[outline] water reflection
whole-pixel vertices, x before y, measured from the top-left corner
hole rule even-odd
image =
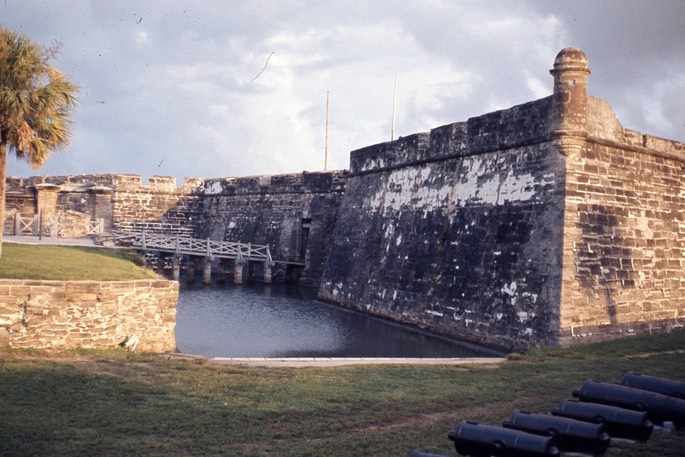
[[[411,357],[430,358],[483,356],[473,350],[451,342],[317,301],[311,290],[294,286],[252,284],[222,288],[191,288],[180,290],[177,312],[176,334],[177,346],[181,352],[212,357]]]

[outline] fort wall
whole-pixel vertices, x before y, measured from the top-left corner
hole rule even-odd
[[[606,102],[591,98],[589,134],[578,153],[567,157],[567,163],[563,282],[561,301],[561,343],[569,343],[576,339],[603,338],[618,334],[659,331],[682,325],[685,317],[685,190],[685,144],[662,139],[621,128]]]
[[[564,206],[565,159],[544,135],[548,131],[553,107],[551,97],[540,101],[489,114],[413,136],[352,152],[350,174],[320,292],[322,298],[371,313],[470,341],[506,348],[531,340],[553,344],[558,336]]]
[[[351,173],[319,295],[328,300],[452,336],[509,349],[525,348],[529,344],[562,344],[680,327],[685,313],[685,180],[685,145],[624,129],[606,101],[587,95],[587,79],[590,73],[584,53],[571,47],[560,52],[553,65],[554,94],[550,97],[394,141],[351,152]]]
[[[17,214],[27,218],[36,218],[40,214],[44,234],[69,238],[83,237],[89,235],[88,222],[92,224],[103,221],[102,231],[122,230],[139,231],[147,230],[172,234],[193,235],[201,212],[200,201],[196,195],[204,180],[186,179],[182,187],[176,188],[176,179],[172,177],[150,176],[146,185],[140,175],[103,174],[99,175],[52,176],[25,178],[8,177],[7,209],[5,221],[5,233],[16,234],[15,220]],[[40,204],[47,200],[41,198],[41,194],[54,194],[54,204]],[[52,232],[50,226],[60,227],[58,231]],[[37,235],[37,227],[32,234]]]
[[[5,234],[17,234],[17,215],[29,220],[34,217],[33,228],[24,234],[37,235],[39,213],[43,236],[84,237],[90,234],[88,227],[101,220],[103,232],[119,231],[148,232],[216,240],[270,245],[272,257],[280,261],[276,278],[299,279],[302,283],[317,286],[321,277],[348,171],[333,171],[216,179],[186,178],[182,187],[177,187],[174,177],[150,176],[146,184],[140,175],[89,175],[22,178],[8,178],[8,192]]]
[[[143,184],[140,175],[116,175],[115,179],[111,202],[112,206],[113,230],[136,231],[134,232],[146,231],[177,235],[194,236],[198,225],[202,219],[202,211],[201,200],[198,195],[204,180],[199,179],[186,179],[182,187],[177,188],[175,178],[171,177],[152,176],[148,178],[148,184]]]
[[[345,186],[347,172],[329,172],[291,174],[206,180],[202,192],[202,222],[198,227],[198,237],[216,240],[250,242],[256,244],[266,244],[270,246],[272,258],[301,266],[295,274],[301,274],[300,279],[302,283],[318,286],[326,260],[340,202]]]

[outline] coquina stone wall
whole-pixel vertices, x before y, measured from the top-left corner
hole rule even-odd
[[[4,228],[4,234],[18,234],[15,219],[18,214],[26,219],[41,217],[44,235],[68,238],[84,237],[90,234],[88,224],[102,223],[101,231],[109,233],[113,230],[150,231],[169,234],[194,235],[201,214],[201,203],[197,194],[203,183],[201,179],[187,178],[181,187],[176,187],[175,177],[151,176],[145,184],[140,175],[103,174],[99,175],[51,176],[24,178],[9,177],[7,183],[7,209]],[[32,233],[38,235],[37,224]]]
[[[545,136],[551,119],[552,99],[548,99],[438,128],[432,131],[352,152],[350,174],[320,292],[322,298],[368,312],[451,336],[506,349],[531,340],[553,343],[558,333],[561,284],[565,160]]]
[[[149,177],[148,184],[143,184],[140,175],[116,175],[114,191],[112,195],[112,209],[113,229],[117,230],[138,231],[146,230],[150,232],[194,236],[198,225],[201,221],[202,215],[201,201],[198,195],[203,183],[201,179],[186,178],[183,187],[176,188],[176,178],[153,176]]]
[[[569,153],[567,160],[563,285],[560,303],[561,315],[561,343],[590,338],[604,338],[627,333],[662,331],[685,324],[685,145],[622,128],[605,101],[590,98],[588,135],[581,147]]]
[[[145,184],[140,175],[93,175],[8,178],[7,210],[4,229],[6,234],[17,235],[16,217],[33,220],[32,230],[24,231],[24,235],[38,235],[38,217],[40,213],[43,235],[73,238],[90,236],[88,227],[102,220],[102,232],[120,231],[147,232],[159,234],[188,236],[205,239],[269,245],[273,258],[278,260],[277,268],[284,276],[288,265],[296,268],[295,275],[304,283],[317,286],[322,274],[347,175],[347,171],[332,171],[233,178],[209,179],[186,178],[183,186],[177,187],[174,177],[151,176]]]
[[[174,331],[176,320],[176,304],[178,300],[178,282],[161,280],[114,281],[110,282],[88,281],[49,281],[0,279],[0,346],[7,345],[18,348],[68,349],[84,348],[113,349],[128,336],[135,334],[141,339],[136,350],[163,352],[176,350]]]

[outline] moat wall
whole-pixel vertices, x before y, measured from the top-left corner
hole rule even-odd
[[[0,346],[7,345],[20,348],[68,349],[85,348],[114,348],[128,336],[135,334],[141,339],[137,349],[145,351],[174,351],[176,347],[174,332],[178,291],[178,282],[163,280],[146,280],[103,282],[93,281],[64,281],[8,280],[0,280]]]
[[[565,160],[545,137],[549,127],[552,99],[547,99],[435,129],[429,132],[352,152],[350,174],[320,294],[325,299],[451,336],[510,349],[521,342],[533,340],[553,344],[558,336],[563,233]]]
[[[685,303],[685,145],[624,129],[606,101],[587,95],[588,62],[579,49],[566,48],[554,59],[554,93],[546,98],[352,152],[349,171],[309,173],[217,179],[189,179],[178,189],[173,178],[152,176],[146,185],[138,175],[97,175],[74,177],[8,178],[6,233],[13,233],[13,215],[56,217],[71,237],[87,221],[102,220],[106,230],[147,230],[221,240],[270,245],[273,258],[281,263],[281,279],[298,277],[304,283],[319,287],[320,298],[442,334],[507,350],[522,349],[531,344],[563,344],[682,327]]]
[[[205,180],[202,190],[202,220],[197,229],[197,237],[217,240],[250,242],[256,244],[266,244],[270,246],[272,258],[279,260],[281,276],[289,274],[285,265],[290,265],[290,276],[298,277],[301,283],[318,286],[323,271],[337,218],[338,209],[345,186],[347,172],[335,171],[333,172],[309,173]]]

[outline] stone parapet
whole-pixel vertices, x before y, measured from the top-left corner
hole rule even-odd
[[[129,335],[136,334],[140,339],[138,350],[161,352],[175,350],[176,345],[174,333],[178,295],[178,282],[163,280],[145,280],[102,282],[96,281],[53,281],[0,279],[0,344],[18,348],[67,349],[85,348],[106,349],[114,348]]]
[[[428,132],[402,137],[397,140],[370,146],[350,152],[350,171],[351,175],[389,170],[401,167],[416,166],[426,163],[488,153],[494,151],[538,144],[549,141],[552,137],[550,128],[553,110],[552,96],[502,110],[471,118],[466,122],[459,122],[435,128]]]
[[[235,195],[284,194],[318,193],[339,192],[343,190],[347,171],[332,171],[330,172],[306,172],[293,174],[263,175],[244,177],[236,177],[209,179],[204,180],[201,195],[206,196],[231,196]]]

